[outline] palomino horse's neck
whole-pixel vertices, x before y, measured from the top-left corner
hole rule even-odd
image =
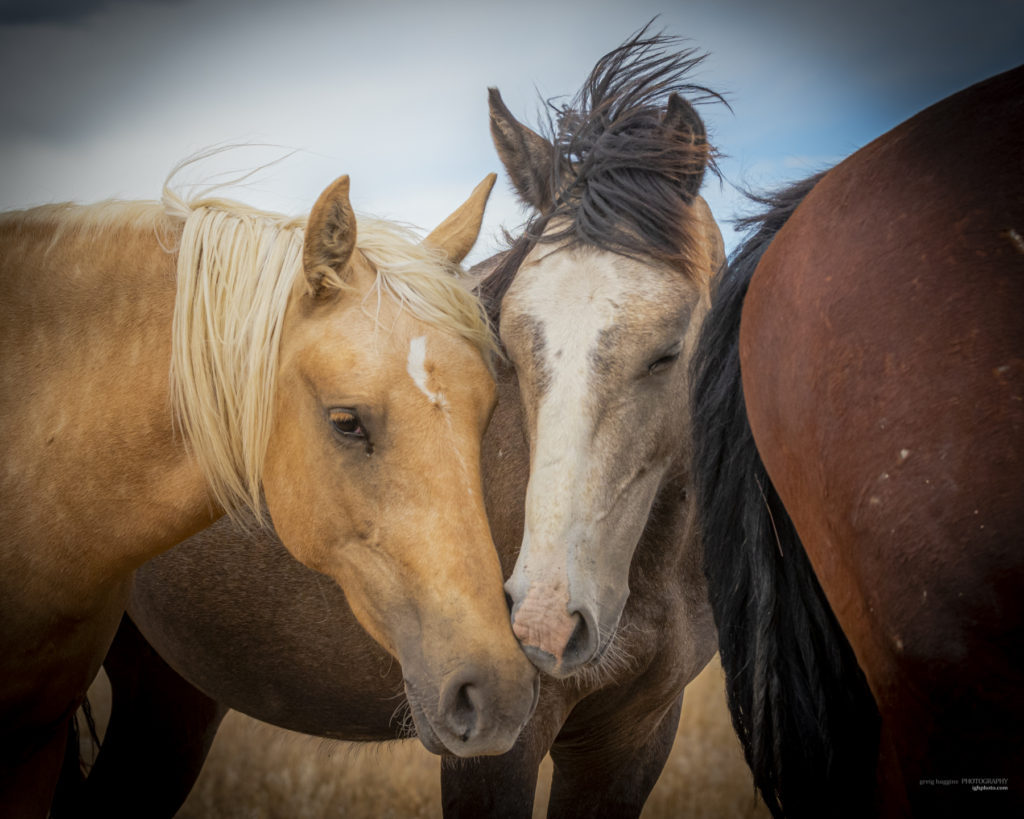
[[[53,567],[45,589],[24,589],[60,599],[66,590],[70,598],[93,579],[102,588],[109,573],[100,564],[130,567],[208,523],[213,515],[202,475],[174,434],[168,391],[172,315],[175,296],[175,259],[166,248],[176,244],[180,225],[151,203],[109,203],[88,207],[57,206],[5,216],[0,222],[0,289],[0,342],[4,350],[0,404],[5,422],[0,438],[6,456],[0,528],[10,536],[49,544],[38,560]],[[40,504],[41,497],[60,497],[60,504]]]

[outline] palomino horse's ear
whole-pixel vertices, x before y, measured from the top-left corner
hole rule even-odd
[[[490,173],[474,189],[467,201],[449,216],[423,240],[423,244],[428,245],[444,252],[453,263],[458,264],[466,257],[478,238],[487,201],[497,178],[496,174]]]
[[[505,105],[498,90],[492,87],[489,91],[490,128],[493,142],[500,158],[521,200],[541,213],[550,211],[553,203],[551,185],[554,162],[555,148],[551,143],[515,119]]]
[[[667,108],[661,124],[674,135],[674,139],[695,146],[692,170],[685,174],[683,182],[684,193],[691,199],[696,196],[702,184],[708,156],[706,130],[703,121],[693,106],[684,98],[673,92],[668,99]]]
[[[356,219],[349,200],[350,181],[348,175],[342,175],[323,191],[311,211],[306,228],[303,257],[305,273],[311,292],[315,295],[321,295],[324,287],[324,278],[333,274],[340,274],[348,262],[356,245]]]

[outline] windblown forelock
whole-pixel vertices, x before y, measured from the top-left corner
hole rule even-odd
[[[682,39],[663,35],[646,36],[649,25],[626,43],[601,59],[572,101],[560,106],[548,100],[549,119],[544,130],[555,148],[549,181],[553,210],[535,214],[477,288],[493,326],[498,327],[502,300],[523,262],[538,243],[583,244],[645,262],[654,261],[696,279],[708,273],[702,221],[682,188],[684,177],[709,170],[718,175],[715,153],[706,140],[692,142],[674,138],[663,123],[669,97],[674,93],[696,102],[725,101],[717,92],[684,80],[707,56],[694,49],[673,50]]]
[[[706,57],[695,49],[677,50],[681,38],[660,35],[646,36],[647,26],[633,38],[601,59],[580,91],[565,106],[547,102],[551,113],[546,134],[556,148],[551,176],[554,208],[543,221],[545,227],[554,219],[566,218],[564,227],[543,233],[540,223],[530,225],[526,232],[534,241],[582,243],[641,260],[654,260],[686,274],[692,270],[701,238],[699,219],[689,210],[693,200],[684,190],[684,180],[709,168],[717,174],[713,153],[706,140],[682,140],[663,122],[669,99],[673,92],[694,102],[724,99],[717,93],[684,80]]]

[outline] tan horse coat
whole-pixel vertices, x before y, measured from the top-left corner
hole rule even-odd
[[[291,277],[258,284],[248,314],[275,327],[277,350],[250,345],[270,373],[266,403],[274,415],[243,461],[265,464],[264,473],[245,474],[244,464],[232,464],[249,496],[259,499],[262,485],[269,510],[296,557],[332,575],[349,593],[366,627],[401,658],[421,732],[458,753],[491,753],[508,748],[532,710],[537,675],[518,649],[507,620],[498,562],[487,528],[479,476],[479,442],[494,402],[494,386],[485,361],[487,330],[471,295],[451,277],[446,259],[461,260],[475,239],[493,176],[427,240],[433,251],[363,222],[375,252],[364,250],[348,200],[347,176],[330,186],[318,200],[303,240],[301,223],[212,202],[197,204],[216,220],[254,223],[256,230],[292,231],[282,241],[301,250],[307,265],[259,270],[259,277]],[[85,209],[62,206],[9,215],[0,220],[0,404],[4,466],[0,489],[0,801],[18,815],[45,815],[63,746],[67,720],[77,707],[112,638],[125,601],[126,582],[135,567],[209,524],[224,511],[209,493],[212,458],[194,428],[184,442],[168,388],[176,294],[183,273],[173,252],[192,225],[151,205],[112,203]],[[198,397],[219,403],[192,413],[232,429],[241,423],[226,407],[243,376],[214,371],[212,388]],[[243,228],[221,244],[202,222],[198,257],[203,265],[233,271],[220,257],[233,253]],[[184,341],[186,351],[245,343],[196,322],[206,335]],[[495,706],[506,719],[481,723],[476,709]],[[199,280],[198,286],[224,297],[224,280]],[[459,659],[453,658],[449,637],[464,631]],[[276,305],[260,306],[267,287],[282,295]],[[461,707],[466,686],[475,686],[474,708]],[[470,578],[458,568],[468,561],[480,567]],[[421,554],[423,541],[437,548],[431,561]],[[429,390],[445,395],[444,406],[428,400]],[[402,273],[383,278],[388,263]],[[257,411],[246,423],[267,420]],[[442,522],[438,508],[454,510]]]

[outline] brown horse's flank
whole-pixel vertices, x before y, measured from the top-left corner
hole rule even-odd
[[[1004,234],[1024,221],[1019,135],[1024,125],[1024,68],[1017,68],[945,99],[877,139],[831,170],[766,201],[770,207],[722,279],[702,338],[695,389],[698,487],[705,529],[706,567],[734,719],[763,797],[777,815],[1018,815],[1024,807],[1021,751],[1024,603],[1024,564],[1021,559],[1024,405],[1024,263]],[[974,775],[1005,784],[1000,792],[978,793],[970,782]]]

